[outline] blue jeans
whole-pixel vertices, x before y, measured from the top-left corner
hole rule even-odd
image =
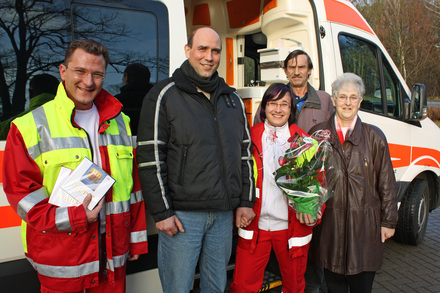
[[[174,212],[182,224],[185,232],[183,233],[179,232],[171,237],[159,231],[158,250],[158,265],[161,282],[164,293],[186,293],[190,292],[193,279],[197,263],[199,263],[200,273],[200,284],[202,293],[211,292],[223,293],[225,289],[227,281],[226,267],[230,259],[232,243],[233,211],[221,212],[176,211]]]

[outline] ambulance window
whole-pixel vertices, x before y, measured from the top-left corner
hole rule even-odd
[[[402,113],[401,106],[399,102],[401,100],[400,95],[401,97],[400,85],[399,81],[385,57],[383,55],[382,60],[383,67],[385,86],[385,91],[387,107],[387,112],[390,117],[400,118]]]
[[[13,5],[4,5],[0,7],[0,18],[5,25],[0,28],[0,118],[3,122],[28,108],[29,102],[29,80],[38,74],[51,74],[61,82],[58,67],[64,60],[65,49],[72,39],[93,39],[106,45],[110,54],[110,62],[108,66],[103,88],[114,95],[120,93],[124,68],[131,63],[141,63],[147,66],[151,73],[150,83],[155,83],[169,76],[169,32],[168,12],[165,5],[157,1],[82,1],[88,4],[78,4],[77,1],[53,0],[49,1],[24,1],[23,9],[18,13]],[[25,33],[25,41],[20,38],[18,31]]]
[[[74,13],[77,17],[74,18],[74,38],[81,38],[81,36],[95,30],[101,32],[99,39],[109,50],[110,54],[111,64],[107,69],[105,81],[103,87],[113,95],[119,93],[122,82],[122,78],[125,67],[131,63],[141,63],[149,68],[151,75],[150,83],[154,84],[159,81],[168,77],[169,72],[168,57],[168,42],[165,47],[160,46],[158,20],[160,16],[155,13],[143,11],[120,9],[90,5],[77,4],[72,7]],[[104,31],[100,28],[96,28],[95,22],[105,23],[106,27]]]
[[[377,50],[375,46],[362,40],[347,35],[339,34],[339,43],[343,68],[343,72],[352,72],[360,76],[363,80],[365,85],[366,91],[361,105],[361,109],[371,112],[383,114],[384,110],[381,95],[380,78],[380,74],[377,57]]]
[[[244,80],[245,86],[255,86],[259,79],[258,61],[256,59],[246,56],[244,58],[244,66],[245,70],[244,75],[245,73]]]
[[[255,33],[257,34],[245,35],[244,68],[244,86],[264,86],[261,80],[260,56],[258,52],[259,49],[267,48],[267,39],[265,35],[261,33]]]

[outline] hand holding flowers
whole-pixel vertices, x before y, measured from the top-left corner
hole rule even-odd
[[[322,205],[333,195],[333,187],[337,176],[328,177],[329,172],[335,174],[331,161],[332,148],[329,142],[330,134],[330,130],[321,130],[314,133],[310,136],[302,136],[297,134],[289,138],[290,148],[286,150],[285,155],[279,159],[280,167],[275,174],[275,179],[278,186],[283,190],[289,201],[289,205],[299,214],[309,214],[314,222],[319,218]],[[310,221],[301,215],[303,222],[307,223]],[[331,183],[327,180],[331,177]]]

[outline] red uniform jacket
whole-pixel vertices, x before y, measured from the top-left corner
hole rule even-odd
[[[113,202],[112,189],[106,194],[106,235],[99,234],[99,221],[88,224],[83,206],[71,207],[59,207],[48,203],[49,196],[43,183],[43,174],[27,149],[22,135],[16,125],[12,123],[4,153],[4,189],[11,206],[27,224],[25,248],[26,256],[38,272],[41,283],[47,288],[56,290],[77,291],[99,285],[99,257],[102,241],[106,243],[106,272],[110,281],[125,278],[126,261],[129,255],[142,254],[148,252],[145,207],[140,188],[136,164],[133,158],[133,176],[134,184],[130,199],[121,206],[121,202]],[[99,133],[104,133],[112,119],[122,120],[120,103],[103,89],[95,99],[100,117],[100,126]],[[47,113],[52,116],[51,120],[58,119],[58,123],[67,123],[72,131],[83,131],[73,121],[73,103],[69,102],[61,84],[57,95],[51,103],[56,103],[56,113]],[[103,170],[112,175],[107,146],[100,146]],[[131,141],[131,135],[123,137]],[[75,152],[73,147],[62,145],[70,148]],[[33,111],[41,111],[41,107]]]
[[[239,236],[238,245],[243,248],[249,249],[251,253],[254,251],[257,243],[259,229],[258,226],[261,209],[262,199],[263,163],[262,142],[262,135],[264,131],[264,123],[262,122],[251,128],[251,135],[253,146],[253,156],[256,164],[257,172],[256,184],[257,190],[257,197],[253,209],[256,215],[256,216],[251,223],[246,229],[239,229]],[[307,259],[307,254],[312,235],[313,226],[301,224],[297,218],[294,210],[289,208],[288,217],[289,224],[288,227],[289,241],[288,245],[289,249],[289,256],[292,258],[300,258],[301,265],[302,269],[298,270],[301,272],[305,271]],[[296,133],[309,136],[304,131],[295,124],[293,124],[289,127],[291,136]]]

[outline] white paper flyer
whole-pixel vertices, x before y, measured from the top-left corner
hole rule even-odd
[[[98,204],[101,199],[112,186],[115,182],[115,179],[113,178],[86,157],[83,160],[70,175],[65,183],[61,185],[61,189],[63,190],[78,201],[82,203],[88,194],[92,194],[92,199],[88,207],[91,210]]]
[[[80,202],[71,196],[61,188],[62,184],[67,181],[67,179],[72,171],[71,169],[65,167],[61,167],[60,171],[55,184],[52,192],[49,199],[49,203],[62,207],[74,206],[78,206],[82,203]]]

